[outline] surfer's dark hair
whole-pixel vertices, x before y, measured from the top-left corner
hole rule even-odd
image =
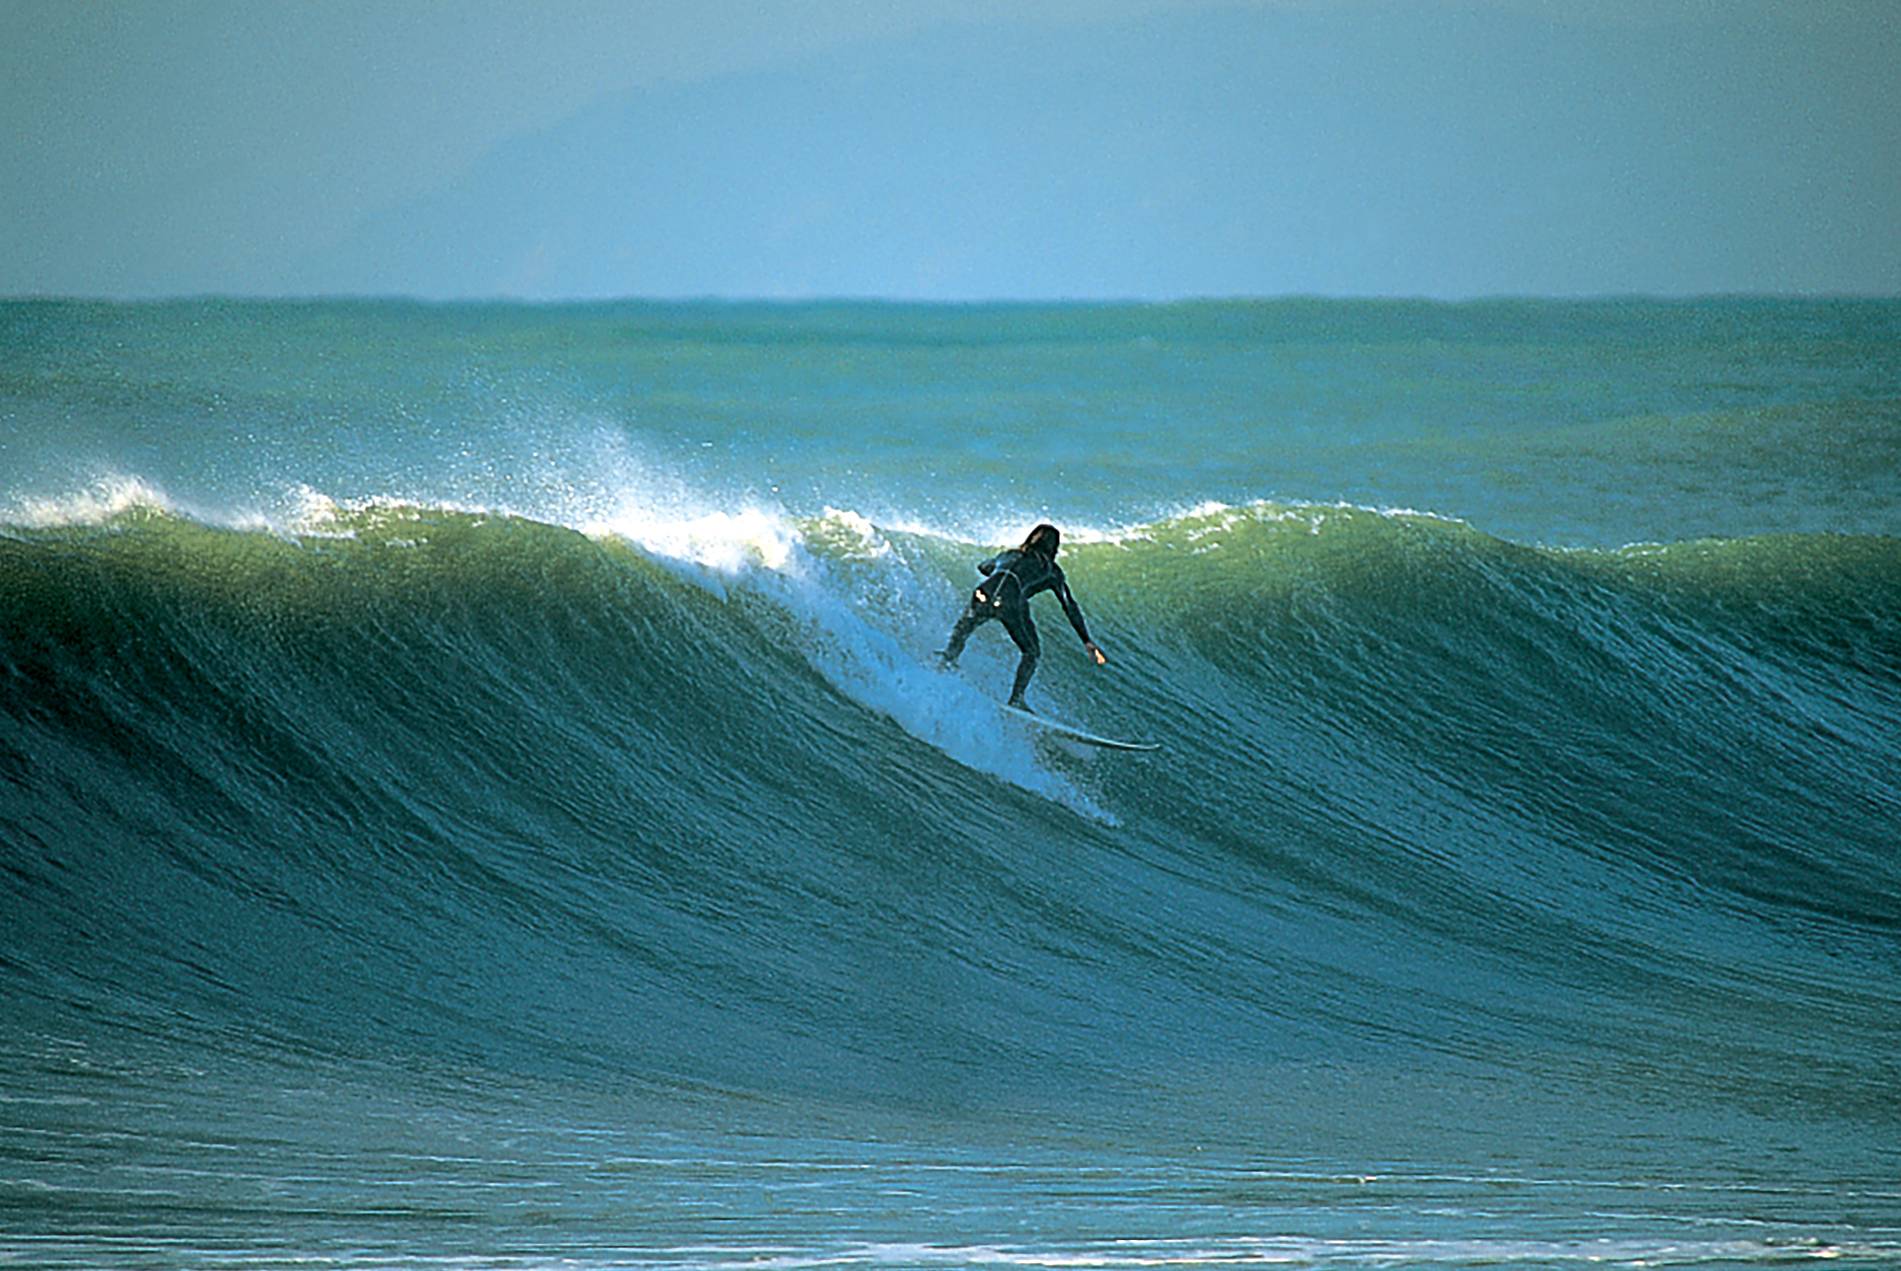
[[[1033,528],[1018,549],[1023,552],[1043,555],[1052,560],[1057,554],[1060,544],[1060,532],[1054,525],[1043,523]]]

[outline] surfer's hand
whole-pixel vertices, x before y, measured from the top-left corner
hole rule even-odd
[[[1098,666],[1106,664],[1106,657],[1097,645],[1093,642],[1085,642],[1086,651],[1091,655]]]

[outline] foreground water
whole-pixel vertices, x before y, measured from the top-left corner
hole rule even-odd
[[[1304,302],[1146,307],[0,305],[0,1255],[29,1265],[1202,1265],[1435,1266],[1901,1264],[1900,997],[1901,304],[1732,301],[1446,305]],[[1049,713],[1165,746],[1157,757],[1082,752],[1011,726],[995,712],[1014,656],[990,629],[951,676],[931,663],[979,560],[1047,515],[1066,529],[1065,566],[1111,664],[1091,669],[1052,607],[1034,699]]]

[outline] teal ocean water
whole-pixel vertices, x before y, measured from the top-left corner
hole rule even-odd
[[[0,325],[0,1261],[35,1267],[1436,1267],[1901,1265],[1901,302],[1722,301],[1462,304],[1299,301],[1141,306],[170,304],[4,303]],[[1064,567],[1110,664],[1093,668],[1048,600],[1038,708],[1099,731],[1161,742],[1153,756],[1080,750],[1000,716],[1015,652],[992,626],[949,674],[932,661],[983,559],[1046,517],[1065,529]]]

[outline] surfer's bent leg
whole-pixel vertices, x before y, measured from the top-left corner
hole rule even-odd
[[[1006,608],[1000,616],[1007,631],[1022,653],[1008,704],[1027,709],[1024,693],[1035,671],[1040,655],[1040,640],[1026,605],[1020,604]]]
[[[973,601],[956,623],[944,649],[940,650],[939,656],[946,665],[954,665],[960,656],[970,635],[982,622],[995,615],[995,611],[987,606],[980,607]]]

